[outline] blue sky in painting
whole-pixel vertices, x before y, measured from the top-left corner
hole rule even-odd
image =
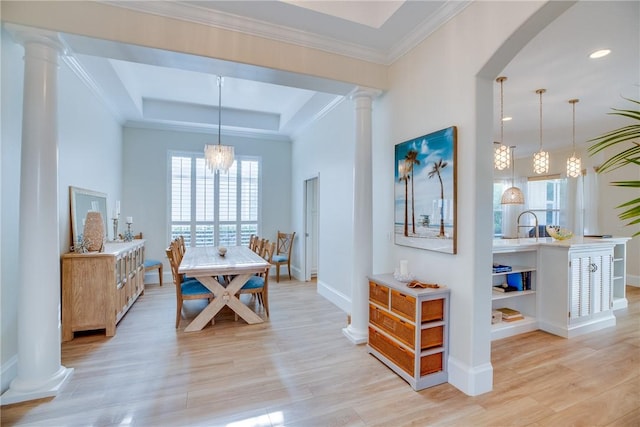
[[[429,214],[434,219],[439,215],[437,205],[440,199],[440,186],[437,176],[428,179],[428,174],[433,168],[434,163],[441,159],[448,163],[441,173],[445,190],[445,200],[449,203],[453,202],[454,168],[454,147],[453,136],[454,128],[451,127],[398,144],[395,148],[395,164],[394,169],[395,191],[395,223],[404,223],[405,183],[400,181],[398,168],[399,162],[404,160],[410,149],[418,152],[419,165],[414,165],[413,180],[415,199],[415,207],[416,221],[419,221],[420,215]],[[411,199],[411,179],[408,190]]]

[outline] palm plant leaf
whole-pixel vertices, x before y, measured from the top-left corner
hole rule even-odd
[[[588,141],[594,143],[588,149],[588,153],[592,156],[604,150],[618,145],[624,143],[631,143],[630,147],[622,149],[619,153],[613,155],[604,161],[597,171],[599,173],[605,173],[626,166],[631,165],[640,166],[640,131],[640,110],[622,109],[617,109],[613,108],[609,114],[628,118],[639,123],[624,126],[618,129],[613,130]],[[616,207],[626,209],[617,216],[622,220],[629,221],[626,226],[640,224],[640,198],[635,198]],[[624,181],[614,181],[610,183],[615,186],[630,188],[640,188],[640,181],[634,180],[628,180]],[[640,105],[640,101],[625,98],[626,100],[638,105]],[[633,237],[640,235],[640,231],[633,234]]]

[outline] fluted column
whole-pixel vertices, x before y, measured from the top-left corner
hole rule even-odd
[[[355,133],[354,182],[353,231],[353,252],[351,286],[351,322],[343,331],[346,337],[355,344],[361,344],[367,342],[368,332],[368,281],[367,276],[372,273],[372,216],[373,209],[372,202],[372,99],[378,95],[379,91],[359,88],[352,94],[352,98],[355,102],[356,126]]]
[[[61,366],[60,309],[60,257],[58,209],[57,74],[58,56],[62,48],[55,34],[18,27],[8,26],[8,30],[24,45],[25,53],[20,188],[20,216],[18,249],[19,253],[18,304],[18,350],[17,375],[1,398],[2,405],[52,396],[56,394],[74,370]]]

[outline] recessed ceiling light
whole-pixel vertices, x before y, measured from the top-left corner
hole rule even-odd
[[[512,120],[512,117],[508,116],[506,117],[505,117],[501,120],[504,121],[508,121]]]
[[[592,59],[596,59],[599,58],[606,56],[611,53],[611,50],[609,49],[602,49],[593,52],[588,56]]]

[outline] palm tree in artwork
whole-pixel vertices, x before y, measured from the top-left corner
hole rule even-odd
[[[406,160],[401,160],[398,164],[398,173],[400,182],[404,181],[405,185],[405,197],[404,220],[404,236],[408,238],[408,182],[410,178],[408,171],[408,167]]]
[[[415,236],[416,233],[415,226],[415,214],[414,181],[414,165],[420,165],[420,160],[417,159],[418,153],[416,150],[409,150],[405,158],[405,162],[409,169],[410,174],[411,178],[411,206],[412,228],[412,232]]]
[[[428,173],[428,178],[432,178],[433,176],[437,175],[440,183],[441,189],[441,195],[440,199],[441,203],[440,210],[440,229],[438,237],[445,237],[444,218],[444,187],[441,175],[441,170],[447,166],[447,162],[440,159],[436,163],[435,161],[432,170]]]

